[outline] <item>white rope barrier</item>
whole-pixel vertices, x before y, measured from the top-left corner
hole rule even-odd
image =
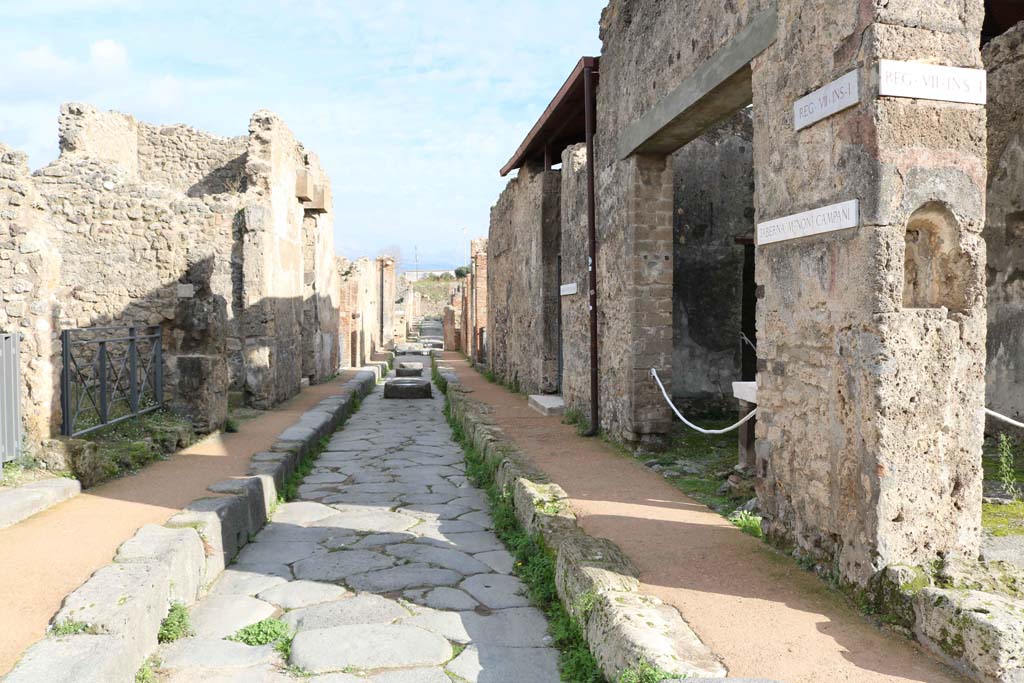
[[[739,421],[733,425],[724,429],[710,430],[702,428],[692,423],[684,417],[674,405],[661,381],[655,368],[651,368],[651,375],[654,379],[659,387],[668,405],[679,419],[687,426],[700,433],[710,435],[715,435],[727,433],[736,429],[744,424],[755,416],[757,412],[756,408]]]
[[[1024,429],[1024,424],[987,408],[983,408],[984,413],[1018,428]]]

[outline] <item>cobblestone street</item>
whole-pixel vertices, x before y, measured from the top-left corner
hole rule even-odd
[[[557,652],[549,647],[544,614],[530,605],[523,584],[511,574],[513,561],[491,529],[486,497],[466,480],[461,449],[452,440],[437,390],[431,400],[384,400],[380,386],[366,398],[360,410],[333,437],[298,490],[297,500],[279,506],[270,521],[190,612],[194,635],[163,646],[157,654],[167,681],[286,681],[302,671],[322,683],[447,683],[451,680],[485,683],[558,681]],[[228,639],[244,627],[276,616],[295,632],[287,662],[273,645],[251,646]]]

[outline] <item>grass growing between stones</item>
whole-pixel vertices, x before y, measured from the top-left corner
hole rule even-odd
[[[159,666],[159,662],[153,656],[142,665],[136,673],[134,679],[135,683],[157,683],[158,679],[155,671]]]
[[[681,678],[680,676],[673,674],[651,665],[645,659],[633,667],[623,672],[620,677],[618,683],[658,683],[665,680]]]
[[[63,636],[83,634],[93,633],[93,629],[87,624],[83,622],[71,620],[66,620],[54,624],[51,631],[54,636]]]
[[[433,382],[443,394],[447,394],[448,381],[441,375],[437,361],[438,360],[431,354],[431,373]]]
[[[243,628],[227,639],[251,646],[261,646],[273,644],[276,650],[287,660],[290,655],[291,644],[295,634],[288,625],[279,619],[275,618],[269,618]]]
[[[98,430],[81,437],[96,444],[97,461],[90,466],[97,471],[84,479],[96,483],[137,471],[146,465],[191,444],[196,438],[191,422],[164,410],[158,410]]]
[[[278,503],[293,501],[297,496],[297,491],[303,480],[313,469],[315,462],[326,449],[329,442],[329,437],[325,437],[298,462],[294,473],[285,481],[281,491],[278,496]],[[362,406],[362,397],[354,396],[349,410],[336,431],[342,429],[352,415],[356,413]]]
[[[167,615],[162,622],[158,634],[158,642],[163,643],[170,643],[182,638],[192,635],[193,631],[191,627],[190,616],[186,607],[181,603],[175,603],[172,604]]]
[[[452,417],[449,403],[446,398],[444,413],[451,427],[454,440],[463,448],[467,474],[474,485],[485,491],[489,501],[496,534],[515,558],[515,571],[528,588],[531,601],[546,614],[553,643],[559,651],[559,664],[562,680],[572,683],[604,683],[605,679],[587,644],[580,624],[570,616],[558,598],[555,583],[555,555],[539,535],[527,533],[517,520],[510,497],[502,493],[495,482],[494,469],[485,460],[480,452],[469,443],[461,427]]]

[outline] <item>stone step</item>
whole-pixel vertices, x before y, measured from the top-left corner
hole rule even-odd
[[[533,409],[545,416],[558,416],[565,414],[565,406],[563,398],[559,395],[549,394],[529,395],[528,405]]]

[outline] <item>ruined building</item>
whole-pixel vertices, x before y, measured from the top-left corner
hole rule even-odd
[[[354,286],[351,271],[340,272],[334,253],[330,184],[315,155],[304,148],[276,115],[263,110],[253,115],[246,136],[223,138],[180,125],[156,127],[115,112],[101,112],[82,104],[67,104],[60,111],[60,158],[30,175],[25,156],[0,145],[0,200],[3,237],[0,248],[4,305],[0,310],[0,326],[22,336],[23,416],[27,443],[38,443],[61,431],[62,332],[73,332],[73,341],[158,331],[162,338],[163,393],[170,408],[189,417],[200,432],[223,426],[231,393],[256,408],[268,408],[296,394],[305,382],[318,383],[334,375],[340,367],[363,364],[368,355],[350,352],[350,322],[367,302],[376,305],[378,319],[387,319],[393,306],[393,263],[386,297],[379,296],[384,279],[369,272],[359,286],[376,292],[374,300],[342,301],[342,290]],[[90,345],[80,345],[70,358],[75,367],[96,366],[96,358],[82,356]],[[372,348],[380,349],[387,341],[378,328],[370,333]],[[111,363],[109,381],[123,376]]]
[[[611,0],[601,18],[601,57],[582,59],[501,173],[519,169],[492,209],[488,250],[490,367],[499,378],[531,393],[561,393],[567,408],[587,418],[596,407],[597,428],[630,445],[656,447],[665,442],[674,418],[650,372],[655,369],[678,405],[690,412],[736,410],[732,382],[756,382],[755,483],[767,537],[833,569],[843,582],[863,587],[891,565],[926,565],[941,556],[979,557],[983,405],[1018,419],[1024,411],[1024,295],[1019,93],[1024,52],[1020,19],[1007,4],[981,2],[820,3],[813,8],[797,0],[727,4],[698,1]],[[985,65],[988,69],[988,121],[985,103]],[[596,308],[589,301],[591,283],[596,284]]]

